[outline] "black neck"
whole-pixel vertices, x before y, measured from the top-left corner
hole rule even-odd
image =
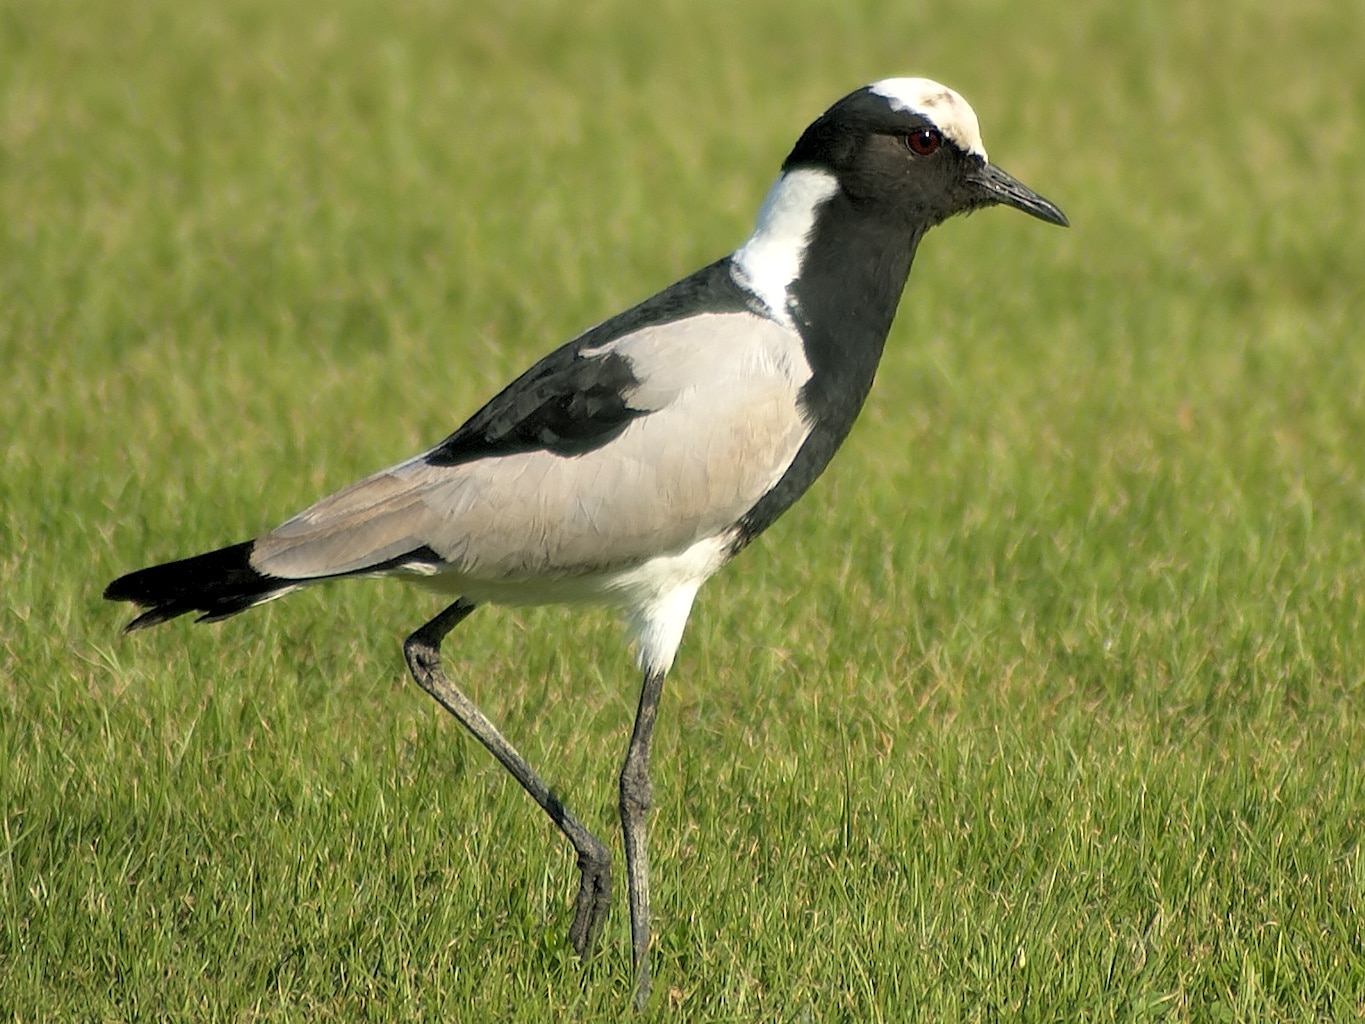
[[[842,441],[867,396],[902,295],[922,232],[884,219],[884,210],[864,210],[839,192],[820,216],[803,260],[800,278],[794,285],[795,317],[813,373],[803,396],[808,411],[817,422],[828,419]]]
[[[800,276],[793,286],[794,316],[813,375],[802,391],[801,401],[812,422],[812,432],[777,486],[755,505],[743,519],[737,550],[768,526],[814,482],[848,434],[870,390],[923,230],[885,220],[884,211],[865,209],[839,191],[822,210],[802,262]]]

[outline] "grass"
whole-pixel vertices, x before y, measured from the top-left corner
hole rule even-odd
[[[928,73],[972,99],[993,157],[1069,212],[1069,233],[999,210],[941,227],[925,243],[868,409],[825,480],[702,595],[669,686],[656,745],[655,994],[646,1019],[741,1021],[1341,1021],[1365,1016],[1365,540],[1365,353],[1357,327],[1365,318],[1365,8],[1337,2],[1020,7],[979,0],[947,5],[505,3],[9,2],[0,5],[0,980],[0,1017],[9,1020],[612,1020],[630,1018],[626,915],[615,910],[601,956],[583,968],[568,953],[572,858],[528,800],[403,675],[398,641],[438,607],[388,582],[327,588],[210,628],[177,625],[126,639],[99,589],[119,571],[251,536],[328,490],[436,441],[511,374],[560,340],[736,245],[798,130],[843,91],[887,73]],[[494,716],[586,819],[614,841],[614,783],[637,686],[614,622],[602,615],[484,610],[451,637],[449,656]]]

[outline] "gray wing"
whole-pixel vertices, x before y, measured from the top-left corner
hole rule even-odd
[[[307,579],[423,564],[423,571],[449,573],[471,581],[506,582],[581,575],[632,565],[658,554],[675,552],[729,529],[783,475],[809,432],[799,395],[811,372],[798,334],[770,320],[748,312],[706,313],[637,330],[596,347],[564,350],[584,360],[610,361],[616,392],[604,392],[600,373],[583,378],[591,386],[552,395],[556,408],[570,409],[578,393],[585,413],[606,417],[591,443],[535,445],[536,415],[544,419],[546,403],[529,402],[527,416],[504,418],[498,436],[513,439],[483,452],[450,448],[461,432],[419,457],[384,470],[315,504],[256,542],[250,562],[257,571],[286,579]]]

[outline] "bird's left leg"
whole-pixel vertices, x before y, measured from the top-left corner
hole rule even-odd
[[[635,973],[635,1004],[637,1009],[644,1008],[650,988],[649,954],[650,928],[647,838],[647,819],[652,801],[652,789],[649,774],[650,745],[664,678],[663,671],[648,667],[645,673],[638,710],[628,750],[620,776],[620,812],[624,836],[629,898],[633,961]]]
[[[441,666],[440,647],[445,635],[474,610],[475,604],[461,598],[415,632],[404,642],[405,655],[411,672],[417,682],[465,726],[541,806],[576,849],[581,880],[569,936],[574,949],[584,960],[592,954],[607,915],[611,894],[611,866],[609,850],[566,809],[558,797],[476,705],[449,681]]]

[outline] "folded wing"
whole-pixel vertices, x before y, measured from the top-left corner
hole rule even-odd
[[[254,543],[252,567],[275,578],[301,580],[394,568],[453,574],[463,580],[499,582],[572,576],[614,570],[727,530],[781,477],[810,431],[801,411],[801,389],[811,374],[795,332],[753,312],[707,313],[651,326],[594,345],[592,332],[534,366],[437,448],[325,498]]]

